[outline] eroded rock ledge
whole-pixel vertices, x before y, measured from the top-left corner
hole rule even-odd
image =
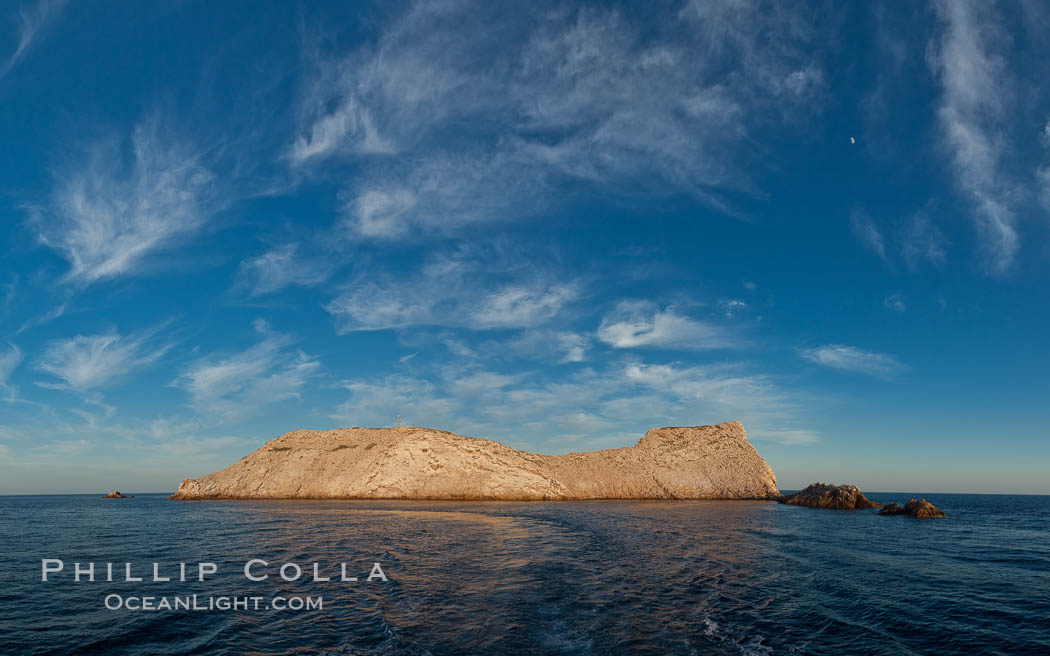
[[[340,429],[327,431],[297,430],[275,438],[230,467],[197,479],[185,479],[171,499],[284,499],[291,498],[501,500],[665,499],[779,499],[774,473],[749,442],[739,421],[710,426],[657,428],[648,431],[635,446],[555,456],[520,451],[496,442],[421,427]]]

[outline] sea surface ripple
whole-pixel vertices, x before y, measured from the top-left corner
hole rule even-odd
[[[1050,496],[924,495],[950,515],[944,520],[920,521],[905,517],[880,517],[873,511],[829,511],[746,501],[670,502],[620,501],[529,503],[314,501],[173,502],[158,494],[117,501],[82,495],[0,497],[0,654],[324,654],[337,655],[430,654],[874,654],[1050,654]],[[323,610],[150,611],[108,610],[102,601],[109,594],[128,596],[322,596]],[[96,579],[104,577],[104,563],[113,562],[119,578],[127,561],[145,582],[72,582],[73,562],[96,562]],[[154,561],[170,576],[180,563],[215,562],[220,570],[207,581],[149,581]],[[243,564],[254,557],[270,562],[270,579],[255,583],[243,578]],[[362,580],[352,583],[311,581],[314,563],[336,580],[340,562]],[[298,582],[281,581],[276,568],[285,561],[300,564],[306,572]],[[42,558],[62,558],[67,570],[41,582]],[[365,581],[373,562],[380,562],[390,581]],[[910,494],[870,494],[875,501],[906,501]]]

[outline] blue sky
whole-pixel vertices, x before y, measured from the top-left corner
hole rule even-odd
[[[213,472],[288,429],[415,423],[555,454],[633,444],[648,427],[741,420],[786,489],[817,480],[855,482],[870,490],[1050,493],[1047,401],[1050,180],[1050,103],[1045,86],[1050,11],[1038,3],[814,3],[791,6],[740,0],[651,3],[114,3],[44,0],[3,6],[0,35],[0,493],[171,491],[181,478]]]

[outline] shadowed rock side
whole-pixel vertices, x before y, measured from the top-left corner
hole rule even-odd
[[[819,482],[810,485],[800,492],[786,496],[782,499],[783,503],[817,508],[840,509],[863,509],[878,508],[879,504],[867,499],[856,485],[842,485],[838,486]]]
[[[495,442],[421,427],[383,428],[354,428],[325,431],[297,430],[274,439],[231,466],[198,479],[185,479],[171,499],[349,498],[372,499],[555,500],[596,499],[779,499],[774,473],[749,442],[739,421],[709,426],[652,429],[633,447],[551,456],[520,451]]]
[[[908,515],[919,519],[923,519],[945,517],[945,513],[937,508],[931,503],[925,499],[911,499],[902,507],[896,503],[891,503],[882,508],[879,513],[881,515]]]

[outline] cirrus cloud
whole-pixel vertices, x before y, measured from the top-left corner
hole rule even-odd
[[[689,195],[710,206],[735,215],[726,193],[756,193],[748,169],[766,161],[755,147],[757,134],[803,120],[820,106],[825,83],[815,31],[803,11],[781,12],[749,0],[727,3],[690,2],[680,9],[665,7],[655,30],[645,30],[616,9],[581,8],[540,11],[461,0],[441,3],[415,2],[383,28],[375,43],[327,60],[315,60],[314,79],[304,87],[300,126],[287,151],[288,160],[299,170],[324,165],[326,174],[344,176],[348,191],[344,225],[354,238],[390,240],[421,232],[450,231],[471,223],[512,219],[544,212],[555,186],[618,196],[635,193]]]
[[[728,330],[714,324],[680,315],[671,306],[661,310],[653,303],[642,301],[622,301],[611,314],[605,316],[597,332],[598,339],[616,349],[636,348],[672,348],[694,350],[725,348],[737,344]]]
[[[149,256],[177,244],[200,230],[209,216],[219,205],[214,175],[202,162],[200,157],[154,118],[135,126],[128,144],[119,139],[103,140],[90,145],[83,159],[57,176],[51,200],[46,206],[30,208],[33,221],[38,227],[41,242],[59,252],[71,265],[65,280],[85,285],[104,279],[135,273],[146,263]]]
[[[0,391],[6,394],[8,401],[16,398],[17,389],[8,381],[14,371],[22,361],[23,357],[21,350],[13,344],[8,344],[8,348],[7,352],[0,356]]]
[[[191,406],[199,412],[222,422],[231,422],[243,419],[267,405],[298,397],[305,384],[319,373],[321,364],[316,358],[292,347],[293,339],[289,336],[273,332],[267,323],[260,319],[252,324],[261,339],[251,347],[238,352],[200,358],[186,366],[173,384],[189,393]]]
[[[943,28],[932,49],[928,63],[942,85],[938,115],[946,146],[962,192],[969,198],[989,271],[1001,276],[1008,272],[1020,247],[1015,204],[1017,189],[1004,167],[1009,156],[1006,123],[1010,110],[1010,70],[1000,49],[1010,40],[992,4],[975,0],[953,0],[934,3]]]
[[[875,376],[884,377],[908,369],[906,365],[889,355],[863,350],[853,346],[837,344],[829,344],[813,348],[800,348],[798,352],[800,356],[814,363],[837,370],[857,372]]]
[[[322,282],[328,278],[330,270],[324,263],[302,257],[299,252],[299,243],[291,242],[273,248],[255,257],[242,261],[239,267],[237,286],[249,290],[250,295],[259,296],[274,293],[291,286],[311,286]]]
[[[58,378],[61,382],[40,381],[36,383],[39,387],[85,392],[101,388],[120,378],[157,361],[171,348],[170,344],[155,344],[154,338],[158,328],[136,335],[123,336],[115,332],[92,335],[78,335],[66,339],[54,340],[48,344],[36,367]]]

